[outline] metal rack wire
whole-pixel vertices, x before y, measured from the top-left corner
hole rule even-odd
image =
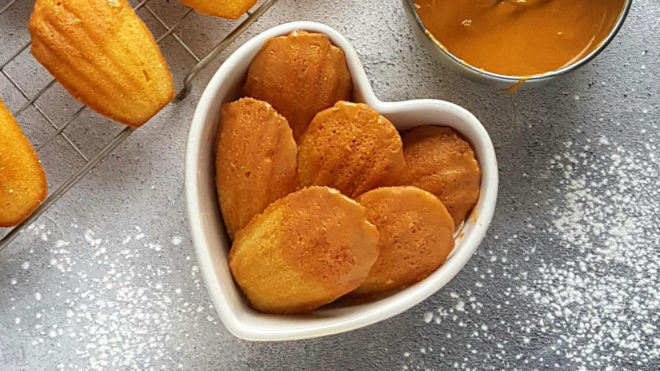
[[[71,117],[59,126],[36,101],[57,82],[53,78],[32,96],[4,69],[31,45],[29,41],[23,45],[4,62],[0,66],[0,75],[7,79],[26,101],[22,106],[12,113],[16,116],[32,106],[38,113],[56,131],[36,147],[37,152],[58,137],[62,138],[71,149],[79,156],[83,163],[79,168],[51,193],[43,203],[36,209],[32,215],[20,224],[7,232],[0,240],[0,251],[10,244],[19,234],[23,230],[54,204],[131,134],[133,130],[127,127],[114,136],[110,142],[91,156],[85,154],[64,131],[87,109],[85,105],[76,110]],[[142,0],[133,8],[137,11],[143,9],[153,17],[166,31],[155,40],[160,43],[168,37],[172,37],[195,61],[195,65],[189,70],[183,82],[183,86],[176,96],[175,101],[185,99],[192,88],[192,84],[198,73],[202,70],[279,0],[267,0],[260,2],[257,6],[247,13],[246,17],[210,50],[207,54],[200,58],[192,50],[176,33],[177,29],[193,10],[189,9],[174,23],[169,25],[155,12],[149,4],[150,0]],[[0,8],[0,16],[11,8],[19,0],[11,0],[5,5]]]

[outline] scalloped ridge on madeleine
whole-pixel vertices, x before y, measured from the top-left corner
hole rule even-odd
[[[333,301],[358,287],[364,280],[378,256],[377,242],[379,234],[375,226],[368,222],[365,208],[333,189],[325,187],[310,187],[291,194],[269,205],[262,214],[255,216],[247,226],[238,233],[229,255],[229,265],[235,279],[255,309],[269,313],[301,313],[310,311]]]
[[[377,187],[395,184],[405,170],[401,137],[392,123],[366,104],[340,101],[332,107],[320,112],[316,115],[299,141],[298,170],[299,186],[320,185],[330,186],[339,190],[344,194],[353,197]]]
[[[268,39],[251,62],[245,84],[244,91],[245,95],[268,102],[287,119],[297,141],[316,113],[331,106],[340,100],[350,100],[352,96],[352,81],[343,49],[333,45],[327,35],[299,30],[284,36]]]
[[[179,0],[185,5],[191,7],[201,14],[205,14],[235,20],[248,11],[259,0]]]
[[[368,219],[378,228],[380,235],[378,246],[380,253],[368,276],[361,286],[350,294],[351,297],[362,296],[372,296],[386,293],[406,287],[424,279],[440,266],[454,247],[453,233],[454,229],[453,219],[441,201],[431,193],[415,187],[407,186],[403,187],[385,187],[366,192],[356,200],[367,209]]]
[[[253,216],[261,212],[271,203],[296,190],[297,147],[286,119],[276,112],[270,104],[250,98],[243,98],[223,106],[218,130],[216,156],[216,182],[219,200],[228,233],[231,238],[250,221]]]
[[[479,198],[481,181],[481,170],[471,145],[457,134],[452,128],[440,126],[430,125],[415,128],[407,131],[402,134],[404,156],[406,163],[406,175],[403,184],[415,186],[430,192],[437,196],[447,208],[454,220],[455,226],[460,226],[466,216],[476,204]]]
[[[9,227],[19,224],[31,214],[47,196],[47,182],[45,173],[37,154],[30,142],[24,135],[15,119],[11,113],[0,99],[0,227]]]
[[[32,39],[32,54],[55,78],[65,88],[77,99],[99,113],[132,127],[140,127],[175,97],[172,76],[158,46],[149,30],[136,14],[126,0],[37,0],[28,26]]]

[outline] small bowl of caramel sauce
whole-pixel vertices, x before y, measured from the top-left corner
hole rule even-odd
[[[447,66],[475,80],[486,82],[499,88],[515,90],[523,85],[533,85],[569,72],[591,61],[609,44],[621,27],[629,11],[632,0],[402,0],[413,23],[413,27],[426,46]]]

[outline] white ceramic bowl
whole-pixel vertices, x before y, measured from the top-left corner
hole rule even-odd
[[[194,115],[187,145],[185,182],[188,217],[196,253],[203,277],[218,314],[229,331],[239,338],[266,341],[299,339],[316,337],[348,331],[378,322],[405,311],[435,293],[457,274],[473,254],[486,232],[495,208],[498,186],[498,170],[493,146],[487,133],[478,120],[468,111],[454,104],[437,100],[418,100],[391,103],[378,100],[374,94],[358,56],[347,40],[335,30],[322,24],[310,22],[293,22],[274,27],[251,39],[232,54],[217,71],[205,90]],[[327,34],[332,42],[344,50],[353,80],[356,101],[367,103],[389,119],[401,130],[420,125],[436,124],[452,127],[468,139],[474,148],[483,172],[480,197],[477,205],[457,235],[455,247],[445,263],[426,279],[402,291],[380,300],[358,305],[322,308],[306,315],[273,315],[260,313],[252,309],[233,280],[228,265],[227,254],[230,248],[217,202],[214,175],[214,145],[221,107],[225,103],[237,99],[250,63],[265,41],[272,37],[286,34],[299,29]]]

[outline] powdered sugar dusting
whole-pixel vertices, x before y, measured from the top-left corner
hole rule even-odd
[[[52,286],[46,291],[39,290],[26,279],[12,278],[8,283],[25,293],[32,289],[31,297],[10,298],[11,306],[6,308],[18,336],[28,336],[35,354],[53,354],[60,349],[73,349],[77,362],[60,364],[58,368],[69,369],[79,368],[87,369],[150,368],[160,365],[176,365],[180,363],[170,354],[181,347],[181,339],[172,337],[193,335],[178,329],[181,321],[192,321],[193,327],[208,326],[220,330],[215,312],[205,296],[200,297],[201,302],[189,302],[190,298],[181,293],[191,291],[191,287],[181,286],[193,284],[194,291],[204,292],[197,267],[188,262],[192,279],[181,280],[169,262],[160,258],[163,245],[148,237],[146,231],[138,226],[134,233],[111,239],[92,229],[78,230],[77,224],[71,228],[81,234],[79,238],[91,258],[80,258],[72,255],[68,249],[71,243],[61,239],[49,239],[49,248],[39,252],[34,260],[43,260],[48,268],[41,273],[61,282],[60,286]],[[46,228],[32,228],[33,236],[40,240],[42,235],[51,235]],[[29,270],[30,262],[26,261],[20,265],[23,271]],[[24,315],[28,311],[34,314],[26,319]],[[171,282],[182,282],[173,286]]]
[[[563,202],[549,210],[554,219],[549,231],[558,237],[557,247],[573,257],[561,265],[543,263],[534,279],[519,291],[547,310],[547,323],[532,323],[528,325],[533,333],[551,334],[556,338],[555,346],[564,350],[562,355],[581,366],[600,368],[623,364],[642,366],[660,357],[660,349],[656,333],[660,307],[658,278],[660,231],[656,218],[659,198],[659,168],[655,155],[657,149],[654,143],[647,143],[648,152],[631,152],[619,146],[612,145],[608,139],[602,138],[597,142],[601,146],[606,146],[608,155],[596,159],[585,151],[571,150],[559,156],[551,165],[551,169],[563,171],[562,187],[565,191]]]

